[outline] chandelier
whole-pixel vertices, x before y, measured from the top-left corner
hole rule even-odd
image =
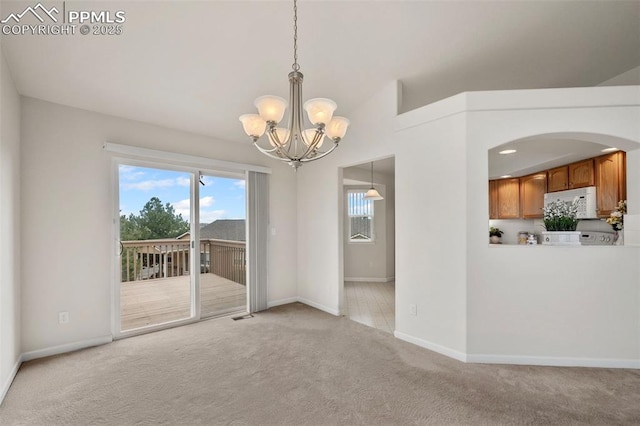
[[[253,104],[258,110],[258,114],[245,114],[239,117],[245,132],[253,141],[254,146],[261,152],[272,158],[286,162],[296,169],[304,163],[322,158],[337,148],[339,142],[343,138],[350,123],[348,119],[333,115],[337,105],[334,101],[324,98],[313,98],[302,104],[302,89],[303,75],[300,71],[297,55],[297,0],[294,0],[293,15],[294,26],[293,51],[294,62],[292,66],[293,71],[288,74],[290,85],[289,102],[280,97],[268,95],[257,98]],[[290,107],[287,127],[278,127],[284,116],[288,104]],[[303,107],[306,112],[312,127],[304,128]],[[321,151],[326,137],[334,143],[323,151]],[[266,133],[268,144],[261,138]]]

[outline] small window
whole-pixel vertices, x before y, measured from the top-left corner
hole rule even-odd
[[[370,242],[374,241],[374,204],[373,200],[368,200],[364,198],[366,191],[362,190],[349,190],[347,196],[347,205],[349,225],[349,242]]]

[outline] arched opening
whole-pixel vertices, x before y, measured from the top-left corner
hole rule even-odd
[[[583,231],[582,242],[589,245],[602,244],[614,244],[618,235],[610,224],[606,222],[620,202],[627,199],[627,169],[626,152],[638,149],[640,145],[636,142],[607,135],[583,133],[557,133],[531,136],[499,144],[488,150],[489,204],[489,228],[493,243],[514,244],[541,243],[542,239],[541,233],[545,230],[543,215],[545,200],[586,195],[590,203],[586,212],[579,215],[578,230]]]

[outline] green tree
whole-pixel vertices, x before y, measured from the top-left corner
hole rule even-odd
[[[152,197],[144,206],[139,215],[130,214],[129,216],[123,215],[120,216],[120,233],[122,241],[174,238],[190,230],[189,223],[183,218],[181,214],[175,214],[175,210],[170,203],[163,204],[160,199],[156,197]]]

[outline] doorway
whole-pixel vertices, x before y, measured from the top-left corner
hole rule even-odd
[[[387,158],[343,168],[343,192],[344,196],[343,221],[343,272],[342,311],[344,315],[357,322],[391,333],[395,330],[395,158]],[[367,192],[373,186],[384,199],[372,200],[365,197]]]
[[[118,229],[119,247],[116,301],[116,335],[136,334],[195,321],[205,318],[247,310],[246,271],[246,195],[244,174],[231,174],[219,175],[215,173],[148,163],[130,162],[117,162],[119,223]]]

